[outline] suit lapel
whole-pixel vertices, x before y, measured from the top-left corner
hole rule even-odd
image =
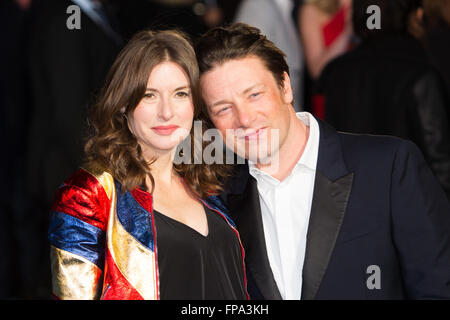
[[[344,216],[353,180],[353,172],[333,182],[317,171],[315,181],[314,193],[307,236],[305,259],[303,270],[302,299],[314,299],[328,265]]]
[[[232,213],[238,229],[245,249],[246,265],[252,276],[258,289],[265,299],[272,300],[280,300],[281,296],[273,276],[267,254],[259,198],[256,181],[253,177],[249,176],[246,184],[245,191],[241,194],[232,194],[228,195],[228,205]]]
[[[316,296],[331,257],[344,217],[353,182],[353,173],[349,172],[345,164],[340,142],[339,137],[335,130],[319,120],[320,134],[319,151],[311,210],[307,236],[305,259],[303,268],[302,299],[314,299]]]

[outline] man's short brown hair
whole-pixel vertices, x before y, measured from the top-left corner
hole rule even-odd
[[[265,65],[272,74],[280,87],[283,87],[284,71],[289,75],[289,69],[286,61],[286,57],[285,53],[275,46],[266,36],[261,33],[259,29],[243,23],[235,23],[225,27],[217,27],[210,30],[198,39],[196,46],[196,53],[200,71],[201,74],[211,70],[215,67],[220,65],[230,60],[241,59],[250,56],[255,56],[261,59]]]

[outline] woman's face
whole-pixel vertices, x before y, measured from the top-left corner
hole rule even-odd
[[[153,68],[148,78],[146,92],[144,96],[133,112],[128,115],[128,124],[131,131],[137,139],[142,149],[145,158],[151,158],[175,150],[176,146],[188,136],[192,126],[193,121],[194,109],[189,78],[182,68],[178,64],[168,61],[159,64]]]

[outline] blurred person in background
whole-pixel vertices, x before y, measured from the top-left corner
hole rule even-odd
[[[204,4],[204,10],[203,19],[208,29],[218,26],[232,23],[236,14],[236,12],[242,0],[201,0]]]
[[[27,188],[28,208],[24,208],[28,215],[28,219],[34,222],[33,227],[41,237],[35,239],[25,238],[34,247],[30,254],[34,257],[29,263],[19,266],[27,269],[26,275],[30,282],[40,282],[29,286],[41,287],[39,295],[48,296],[45,286],[49,284],[48,247],[45,235],[48,227],[48,221],[46,212],[50,209],[56,187],[70,174],[80,166],[83,152],[83,131],[86,115],[86,107],[102,84],[108,70],[121,46],[121,38],[108,16],[106,8],[107,3],[102,1],[86,0],[69,1],[65,0],[35,0],[33,9],[32,24],[28,54],[31,93],[33,101],[28,142],[26,177],[25,184]],[[80,7],[79,16],[80,28],[69,29],[68,20],[75,12],[67,13],[67,8],[72,5]]]
[[[313,79],[318,79],[321,72],[327,63],[337,56],[345,52],[349,48],[352,33],[351,22],[351,0],[305,0],[299,10],[299,29],[304,47],[305,57],[308,70]]]
[[[127,1],[115,0],[120,8],[119,17],[126,29],[125,31],[127,39],[140,30],[148,28],[157,29],[177,28],[187,33],[192,37],[205,31],[206,27],[202,19],[201,15],[197,14],[195,10],[195,6],[198,0],[133,0]]]
[[[353,24],[355,32],[361,39],[360,46],[331,62],[324,70],[319,81],[325,98],[325,119],[338,130],[356,133],[391,135],[414,141],[422,151],[426,160],[450,199],[450,137],[448,116],[446,111],[449,101],[442,79],[436,70],[429,64],[422,46],[411,34],[411,18],[421,6],[421,0],[358,0],[353,3]],[[369,5],[377,5],[381,10],[381,29],[369,29],[366,24],[369,16],[366,12]]]
[[[351,46],[352,31],[351,22],[351,0],[304,0],[298,11],[298,26],[304,50],[305,59],[309,76],[308,94],[312,97],[309,102],[312,114],[323,120],[325,111],[323,96],[318,93],[316,83],[323,69],[331,60],[347,51]]]
[[[112,0],[119,9],[117,15],[122,26],[125,38],[128,39],[135,33],[141,30],[150,28],[154,30],[160,30],[169,28],[182,30],[194,38],[205,32],[208,28],[225,23],[231,22],[240,0],[130,0],[126,1],[116,0]]]
[[[294,109],[298,112],[303,110],[303,57],[302,48],[297,30],[292,15],[292,11],[294,8],[294,1],[290,0],[244,0],[239,7],[235,19],[236,22],[242,22],[251,25],[260,29],[262,33],[286,54],[290,72],[291,83],[295,94]]]
[[[410,30],[413,35],[421,41],[424,46],[428,59],[444,79],[447,93],[450,97],[450,9],[450,0],[423,0],[423,6],[417,9],[415,13],[410,20]],[[447,105],[447,113],[450,117],[450,105]]]

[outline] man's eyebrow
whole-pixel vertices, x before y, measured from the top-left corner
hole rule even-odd
[[[262,85],[264,84],[258,83],[256,84],[255,84],[242,91],[243,96],[244,95],[251,91],[255,88],[260,86],[264,86]],[[218,101],[209,106],[212,108],[219,105],[229,103],[229,101],[225,99]]]
[[[262,86],[264,85],[260,83],[256,83],[258,84],[255,84],[249,87],[242,92],[242,94],[245,94],[252,90],[256,88],[257,87]]]
[[[210,104],[210,108],[216,107],[217,106],[223,104],[229,103],[229,101],[225,99],[221,100],[216,102],[211,105]]]

